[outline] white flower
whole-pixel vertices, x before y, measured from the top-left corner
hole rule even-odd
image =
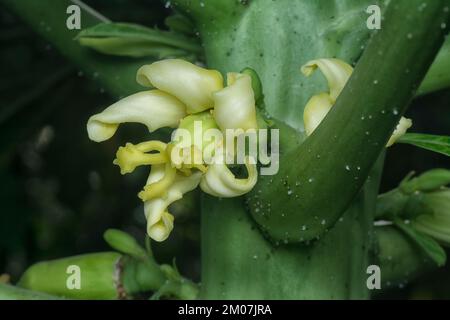
[[[158,89],[136,93],[119,101],[88,120],[87,128],[90,139],[99,142],[107,140],[113,136],[121,123],[130,122],[142,123],[152,132],[163,127],[178,128],[172,136],[171,142],[167,144],[160,141],[147,141],[136,145],[129,143],[118,149],[114,163],[120,167],[122,175],[133,172],[137,166],[151,166],[151,172],[144,188],[138,195],[144,203],[144,209],[147,220],[147,234],[156,241],[163,241],[168,237],[173,228],[174,217],[168,211],[169,205],[182,198],[183,194],[194,189],[201,183],[201,187],[205,192],[218,197],[236,197],[249,192],[257,182],[256,162],[247,157],[245,163],[248,173],[248,179],[237,179],[225,164],[208,161],[219,157],[227,146],[220,130],[239,129],[243,132],[248,129],[257,130],[255,101],[251,77],[245,74],[233,73],[228,74],[228,86],[223,89],[223,78],[218,71],[205,69],[183,60],[169,59],[141,67],[137,73],[137,81],[143,85]]]

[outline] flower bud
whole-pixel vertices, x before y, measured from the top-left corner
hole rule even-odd
[[[114,252],[103,252],[70,257],[56,260],[37,263],[28,268],[18,283],[19,287],[42,292],[63,297],[81,299],[114,299],[119,297],[117,288],[118,280],[118,271],[117,267],[121,255]],[[71,277],[77,277],[69,272],[74,265],[79,271],[79,279],[74,279],[74,281],[79,280],[79,288],[74,289],[70,287]]]
[[[450,184],[450,170],[444,169],[434,169],[424,173],[418,177],[405,181],[401,183],[400,188],[403,192],[409,194],[413,193],[417,191],[428,192],[433,191]]]
[[[425,194],[423,201],[432,212],[428,214],[419,215],[418,217],[411,221],[413,228],[422,233],[431,237],[443,245],[450,246],[450,189],[444,189]]]

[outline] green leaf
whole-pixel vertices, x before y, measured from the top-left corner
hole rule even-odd
[[[424,134],[411,133],[407,133],[398,140],[397,143],[401,143],[410,144],[431,151],[446,155],[446,156],[450,156],[450,136],[443,136]]]
[[[395,224],[413,240],[414,240],[419,247],[438,265],[436,266],[441,266],[445,265],[446,261],[446,253],[442,247],[432,238],[421,233],[415,230],[409,225],[399,219],[395,219]]]
[[[0,0],[0,3],[9,11],[18,16],[31,27],[33,31],[37,33],[52,44],[52,46],[79,68],[88,79],[93,79],[100,84],[103,89],[118,98],[140,91],[142,87],[136,83],[135,79],[138,68],[146,63],[151,63],[152,59],[147,58],[135,59],[112,56],[99,55],[85,47],[81,46],[78,42],[74,40],[79,31],[69,29],[64,27],[64,22],[68,17],[66,11],[68,6],[72,5],[73,1],[67,0],[55,1],[51,0],[31,1],[25,0]],[[101,14],[84,4],[81,6],[82,24],[83,28],[88,28],[104,21]]]
[[[200,54],[202,49],[195,39],[186,37],[175,33],[153,29],[134,24],[124,23],[101,23],[93,27],[85,29],[78,34],[77,39],[81,45],[91,48],[105,54],[124,56],[137,57],[153,56],[160,59],[170,57],[179,57],[192,55],[193,53]]]

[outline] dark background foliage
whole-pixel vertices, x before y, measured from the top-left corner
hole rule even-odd
[[[26,25],[2,7],[0,13],[0,204],[0,274],[8,274],[14,283],[29,264],[37,261],[84,253],[109,250],[101,235],[108,228],[119,228],[132,234],[142,241],[145,235],[145,222],[142,206],[136,195],[145,180],[148,169],[144,168],[129,176],[121,176],[117,167],[112,164],[116,148],[127,141],[138,142],[149,138],[144,128],[124,126],[113,140],[99,145],[88,140],[85,127],[87,118],[113,102],[100,85],[86,76],[57,53],[51,45],[40,38]],[[199,193],[193,192],[173,208],[177,221],[173,234],[164,245],[155,245],[156,255],[161,262],[170,262],[174,256],[180,269],[195,280],[199,280]],[[438,167],[448,168],[450,163],[446,157],[405,145],[398,145],[388,150],[381,192],[394,188],[405,175],[412,170],[419,172]],[[149,26],[164,28],[163,20],[171,11],[163,4],[150,0],[122,0],[94,1],[85,1],[113,21],[135,22]],[[416,99],[406,115],[414,120],[413,132],[450,135],[450,89]],[[425,276],[407,287],[392,290],[383,297],[390,298],[450,298],[450,268],[444,268],[432,275]]]

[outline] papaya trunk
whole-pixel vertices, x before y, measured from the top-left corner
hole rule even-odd
[[[351,206],[336,225],[323,238],[308,245],[296,245],[273,244],[265,239],[246,211],[242,199],[219,200],[205,196],[202,205],[202,291],[200,297],[206,299],[365,299],[369,297],[369,292],[366,286],[368,259],[368,251],[371,245],[372,224],[382,162],[381,157],[365,186]]]
[[[336,226],[324,235],[320,240],[307,245],[273,243],[264,238],[255,223],[246,211],[243,199],[219,200],[206,196],[202,199],[202,287],[201,298],[212,299],[362,299],[370,297],[366,284],[366,272],[371,228],[382,163],[381,158],[363,189]],[[319,79],[305,79],[300,72],[300,65],[311,59],[322,57],[337,57],[353,63],[361,53],[361,47],[369,35],[362,18],[354,33],[346,33],[348,26],[344,22],[346,18],[356,20],[355,12],[364,10],[361,2],[344,1],[341,6],[333,5],[328,1],[259,1],[256,5],[244,8],[244,13],[234,12],[226,20],[209,20],[203,24],[202,33],[208,60],[208,66],[223,71],[238,71],[245,67],[255,68],[262,79],[267,110],[275,117],[298,129],[302,129],[302,111],[307,100],[322,84]],[[318,17],[315,22],[309,21],[311,16]]]

